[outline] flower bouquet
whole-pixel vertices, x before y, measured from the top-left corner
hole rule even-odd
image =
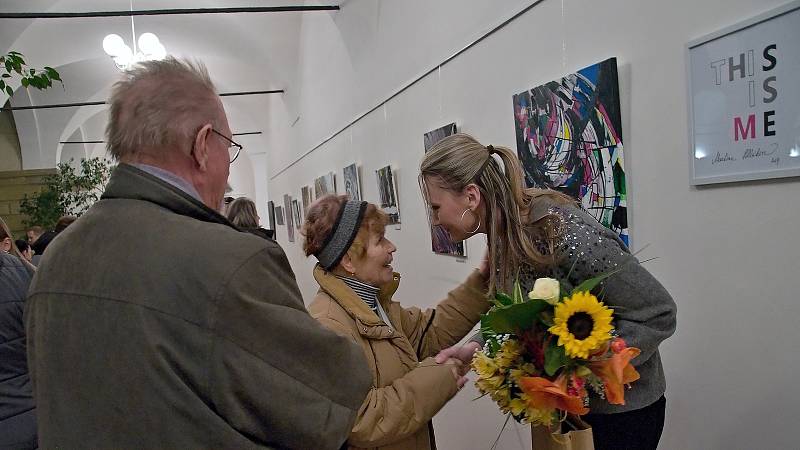
[[[491,396],[503,413],[509,414],[519,422],[550,427],[561,423],[570,415],[582,415],[588,413],[590,391],[611,404],[624,404],[624,387],[640,377],[629,361],[640,354],[639,348],[627,347],[623,339],[616,336],[613,324],[613,310],[602,303],[591,291],[612,272],[585,281],[569,292],[560,281],[549,278],[537,279],[531,292],[525,298],[517,281],[512,294],[496,293],[492,307],[481,319],[481,330],[486,345],[474,355],[472,366],[478,376],[476,385],[482,394]]]

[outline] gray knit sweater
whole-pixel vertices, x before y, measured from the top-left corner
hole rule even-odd
[[[556,258],[560,262],[551,269],[538,273],[530,268],[521,270],[519,277],[523,292],[530,292],[537,277],[548,277],[564,280],[574,265],[567,284],[573,286],[589,278],[621,268],[619,272],[603,282],[596,292],[602,291],[600,298],[606,305],[615,309],[615,327],[620,337],[625,340],[628,346],[640,348],[641,352],[632,362],[641,376],[625,393],[625,405],[610,405],[603,400],[591,397],[590,408],[592,413],[614,413],[640,409],[656,401],[664,394],[666,386],[658,345],[674,333],[676,325],[676,305],[668,292],[638,261],[614,232],[603,226],[584,210],[571,205],[556,205],[540,196],[532,213],[531,220],[536,221],[549,214],[557,214],[562,220],[562,234],[555,248]]]

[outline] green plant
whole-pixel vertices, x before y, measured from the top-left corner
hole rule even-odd
[[[72,215],[79,216],[98,200],[108,180],[111,170],[107,160],[102,158],[80,159],[80,169],[76,171],[71,159],[69,163],[61,163],[57,165],[57,172],[44,178],[44,189],[30,197],[26,195],[20,203],[20,211],[28,217],[24,220],[26,226],[38,225],[51,229],[62,215]]]
[[[63,82],[60,78],[60,74],[54,69],[46,66],[42,69],[37,69],[28,67],[21,53],[14,51],[10,51],[5,55],[0,56],[0,91],[5,91],[9,97],[13,95],[14,90],[8,83],[15,74],[20,77],[22,86],[26,88],[29,86],[42,90],[51,87],[54,80],[61,82],[63,88]]]

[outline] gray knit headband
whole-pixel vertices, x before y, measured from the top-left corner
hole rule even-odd
[[[329,271],[338,265],[344,255],[351,246],[360,227],[367,207],[367,202],[349,200],[340,210],[336,220],[330,233],[323,244],[321,249],[314,254],[324,269]]]

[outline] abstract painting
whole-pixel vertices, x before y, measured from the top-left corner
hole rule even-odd
[[[284,208],[289,242],[294,242],[294,228],[292,208],[292,200],[290,195],[284,193]]]
[[[380,205],[382,209],[389,217],[389,224],[400,224],[399,204],[397,200],[395,180],[391,166],[386,166],[376,171],[380,200]]]
[[[580,201],[584,209],[605,226],[616,232],[625,243],[629,242],[627,211],[627,201],[620,110],[619,91],[616,58],[612,58],[513,96],[516,129],[517,151],[525,172],[526,184],[531,187],[553,188],[569,195]]]
[[[310,186],[303,186],[301,189],[302,202],[303,210],[302,208],[303,214],[307,213],[308,208],[312,202],[312,192]]]
[[[434,253],[462,257],[466,257],[466,253],[465,242],[453,243],[448,232],[440,226],[431,226],[432,249]],[[424,134],[424,148],[426,152],[434,145],[444,138],[457,132],[455,123],[452,123]]]
[[[286,224],[284,222],[283,207],[279,206],[278,205],[275,209],[276,224],[278,225],[282,225]]]
[[[349,165],[343,169],[343,179],[345,192],[351,200],[360,201],[361,197],[360,180],[357,165],[354,163]]]
[[[314,184],[315,198],[319,198],[324,195],[329,194],[336,194],[335,175],[333,172],[329,172],[329,173],[320,177],[316,179]]]
[[[300,203],[297,199],[292,200],[294,222],[297,229],[300,229],[302,224],[302,213]]]

